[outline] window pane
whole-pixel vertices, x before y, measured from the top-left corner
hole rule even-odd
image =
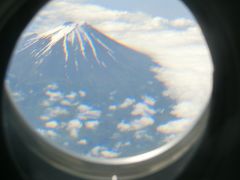
[[[65,149],[83,156],[108,159],[128,157],[142,154],[161,147],[177,139],[190,130],[199,118],[209,101],[212,87],[212,64],[208,49],[199,26],[188,10],[179,1],[147,0],[118,1],[110,0],[68,0],[56,0],[51,2],[41,10],[25,30],[20,39],[13,55],[6,79],[6,85],[13,101],[28,124],[47,140]]]

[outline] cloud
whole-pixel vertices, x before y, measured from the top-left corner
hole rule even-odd
[[[50,118],[65,116],[69,114],[68,110],[64,108],[59,106],[54,106],[56,107],[50,107],[46,109],[47,112],[47,116],[52,117]]]
[[[64,95],[59,91],[54,91],[48,90],[45,92],[45,96],[46,94],[48,96],[50,101],[59,101],[63,99]]]
[[[152,108],[147,105],[148,104],[142,103],[136,103],[138,104],[134,105],[133,110],[131,113],[131,115],[136,116],[150,116],[156,114],[156,111]]]
[[[80,128],[83,126],[81,122],[77,119],[72,119],[74,120],[71,120],[68,122],[66,130],[68,131],[70,137],[74,138],[74,139],[78,138],[78,133]]]
[[[85,97],[86,96],[86,92],[82,90],[80,90],[79,93],[80,97]]]
[[[58,134],[54,131],[52,130],[38,129],[37,128],[37,132],[41,135],[48,138],[54,138],[58,137]]]
[[[94,109],[91,107],[87,105],[81,104],[83,105],[79,105],[77,109],[78,109],[80,113],[78,114],[78,118],[82,120],[95,119],[96,119],[100,118],[101,114],[101,111],[99,110]]]
[[[71,120],[68,122],[67,129],[71,129],[75,128],[80,129],[82,127],[82,123],[77,119],[72,119],[74,120]]]
[[[147,105],[154,106],[156,102],[157,101],[153,98],[149,96],[144,96],[141,98],[145,101],[143,102],[147,104]]]
[[[135,99],[127,98],[126,98],[123,103],[119,105],[120,110],[121,109],[125,109],[129,107],[135,103]]]
[[[117,110],[118,107],[116,105],[112,105],[107,108],[111,111],[113,111]]]
[[[66,99],[63,100],[59,103],[64,106],[73,106],[74,104],[70,101]]]
[[[134,135],[135,139],[143,141],[143,140],[152,141],[153,139],[153,137],[152,136],[148,134],[148,132],[144,130],[139,130],[141,131],[137,131]]]
[[[183,18],[178,18],[180,19],[176,19],[172,21],[170,21],[170,25],[174,26],[172,27],[180,28],[184,28],[194,26],[194,24],[192,20],[187,19]]]
[[[58,89],[58,85],[54,83],[52,83],[50,84],[46,87],[48,90],[57,90]]]
[[[141,118],[133,120],[128,123],[125,121],[123,121],[117,125],[117,129],[122,132],[135,131],[145,128],[154,124],[154,122],[155,122],[153,118],[149,117],[141,117]]]
[[[40,120],[45,121],[50,120],[52,118],[46,115],[43,115],[39,117]]]
[[[59,125],[57,121],[51,121],[46,123],[45,122],[45,126],[48,128],[54,129],[58,127],[58,125]]]
[[[186,132],[186,130],[187,130],[193,125],[193,121],[188,119],[177,119],[179,120],[175,120],[162,125],[160,125],[157,127],[157,131],[160,133],[173,135],[171,134],[177,134]]]
[[[120,154],[114,151],[110,150],[107,148],[103,146],[97,146],[93,148],[92,147],[90,154],[90,156],[92,156],[100,158],[105,158],[109,159],[113,158],[117,158]]]
[[[95,130],[99,125],[99,121],[93,120],[94,121],[89,121],[85,122],[85,126],[88,130],[89,129]]]
[[[88,143],[89,142],[85,139],[82,139],[77,142],[79,145],[87,145]]]
[[[75,92],[71,92],[64,97],[68,98],[70,100],[75,100],[76,96],[77,98],[77,93]]]

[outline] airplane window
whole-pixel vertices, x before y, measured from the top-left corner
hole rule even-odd
[[[163,149],[170,144],[174,145],[188,134],[200,119],[211,98],[213,67],[208,47],[198,24],[190,12],[180,1],[172,0],[168,1],[158,0],[123,0],[119,1],[109,0],[53,0],[44,7],[34,18],[24,31],[17,44],[10,63],[5,81],[5,85],[9,94],[24,122],[43,139],[64,152],[93,160],[102,160],[110,162],[115,159],[133,158],[137,156]]]

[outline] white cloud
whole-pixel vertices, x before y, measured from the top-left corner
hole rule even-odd
[[[180,19],[176,19],[172,21],[170,21],[170,25],[174,26],[172,27],[181,28],[185,28],[190,26],[194,26],[194,24],[192,20],[187,19],[183,18],[178,18]]]
[[[99,110],[97,110],[87,105],[83,104],[81,105],[80,106],[79,104],[78,109],[80,113],[78,114],[78,118],[82,120],[94,119],[98,119],[101,115],[101,111]]]
[[[188,119],[177,119],[179,120],[172,121],[165,124],[161,125],[157,127],[157,131],[164,134],[168,134],[172,135],[173,134],[177,134],[186,132],[186,130],[187,130],[193,125],[193,121]]]
[[[39,129],[37,129],[37,132],[41,135],[48,138],[56,138],[58,135],[55,131],[51,130]]]
[[[120,154],[114,151],[110,150],[107,148],[103,146],[97,146],[95,147],[91,150],[90,155],[96,157],[101,158],[105,158],[109,159],[113,158],[117,158]]]
[[[48,90],[45,92],[45,96],[46,94],[48,96],[50,101],[58,101],[62,100],[64,95],[59,91],[54,91]]]
[[[125,121],[123,121],[117,125],[117,129],[122,132],[135,131],[145,128],[154,124],[154,122],[155,122],[153,118],[149,117],[141,117],[141,118],[133,120],[128,123]]]
[[[115,105],[111,105],[107,108],[111,111],[113,111],[117,110],[117,106]]]
[[[142,98],[147,105],[154,106],[156,102],[157,101],[153,98],[149,96],[143,96]]]
[[[80,97],[85,97],[86,96],[86,92],[82,90],[80,90],[79,93]]]
[[[95,130],[99,125],[99,121],[93,120],[94,121],[89,121],[85,122],[85,126],[88,130],[89,129]]]
[[[52,121],[45,123],[45,126],[48,128],[52,128],[53,129],[57,128],[59,124],[58,123],[57,121]]]
[[[127,98],[126,98],[123,103],[119,105],[119,108],[123,109],[127,108],[131,106],[135,103],[135,99]]]
[[[68,110],[64,108],[59,106],[54,106],[56,107],[50,107],[46,109],[47,111],[47,115],[52,118],[60,116],[61,118],[61,116],[65,116],[69,114]]]
[[[69,132],[69,136],[76,139],[77,137],[78,139],[78,133],[80,128],[83,126],[81,122],[77,119],[72,119],[74,120],[70,120],[67,125],[67,131]]]
[[[72,119],[74,120],[71,120],[68,122],[67,129],[71,129],[75,128],[80,129],[82,127],[82,123],[77,119]]]
[[[77,142],[79,145],[87,145],[88,143],[89,142],[85,139],[82,139]]]
[[[150,116],[156,114],[156,111],[152,108],[147,105],[148,104],[142,103],[138,103],[134,105],[133,110],[131,113],[131,115],[136,116]]]
[[[48,85],[47,88],[49,90],[57,90],[58,89],[58,85],[54,83],[52,83]]]
[[[71,92],[65,96],[67,98],[71,100],[74,100],[76,98],[77,94],[76,92]]]
[[[148,132],[144,130],[142,130],[135,132],[134,136],[136,138],[134,139],[141,140],[145,140],[152,141],[153,139],[153,137],[152,136],[148,134]]]
[[[43,115],[39,117],[40,120],[45,121],[50,120],[52,118],[46,115]]]

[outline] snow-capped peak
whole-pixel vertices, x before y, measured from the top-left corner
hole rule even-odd
[[[97,47],[101,46],[100,47],[105,50],[110,57],[115,61],[114,51],[110,48],[102,37],[103,34],[98,31],[86,22],[80,24],[73,22],[69,21],[64,23],[64,24],[43,33],[40,33],[35,37],[31,39],[27,40],[22,51],[33,45],[41,40],[47,40],[47,42],[42,45],[40,50],[39,50],[33,55],[38,58],[50,54],[52,49],[56,44],[61,43],[63,48],[64,53],[66,62],[69,60],[68,47],[69,49],[71,45],[74,49],[77,46],[83,58],[88,59],[88,54],[86,50],[87,48],[91,48],[91,53],[94,57],[95,61],[100,65],[105,66],[105,64],[101,62],[99,57]]]

